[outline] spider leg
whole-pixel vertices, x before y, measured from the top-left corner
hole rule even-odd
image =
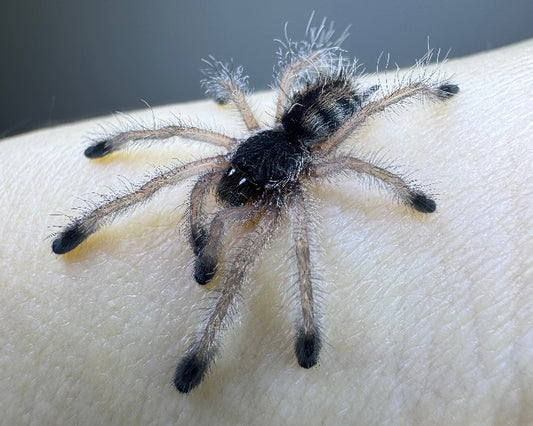
[[[396,104],[415,98],[422,98],[424,97],[437,100],[446,100],[459,92],[459,87],[453,84],[445,83],[438,85],[430,85],[424,82],[414,82],[391,93],[380,99],[370,102],[357,111],[337,130],[325,141],[317,146],[317,150],[321,155],[325,155],[331,152],[340,144],[363,123],[370,117]]]
[[[200,285],[204,285],[211,281],[217,271],[218,263],[218,251],[222,243],[227,227],[236,222],[241,222],[249,219],[260,211],[258,208],[252,205],[244,205],[239,207],[223,209],[217,212],[210,225],[209,232],[205,237],[205,243],[198,255],[195,266],[195,279]]]
[[[189,217],[190,229],[190,242],[196,257],[206,245],[208,232],[205,227],[205,217],[203,208],[205,200],[211,190],[216,186],[219,179],[223,172],[223,170],[213,170],[201,175],[193,188],[190,195],[190,213]]]
[[[145,201],[162,188],[173,185],[184,179],[213,168],[219,169],[227,167],[227,162],[224,155],[220,155],[199,160],[183,165],[176,166],[162,172],[140,185],[133,191],[109,200],[75,220],[60,232],[52,244],[52,251],[57,254],[63,254],[72,250],[104,225],[110,222],[118,215],[124,212],[131,207]]]
[[[317,178],[323,177],[348,171],[351,171],[373,177],[384,183],[386,186],[390,187],[404,204],[422,213],[433,213],[436,209],[436,203],[420,190],[409,185],[406,181],[396,174],[367,162],[350,156],[342,156],[337,158],[314,163],[311,167],[310,176]]]
[[[179,137],[187,139],[194,139],[200,141],[227,148],[235,144],[237,140],[220,133],[194,127],[179,125],[170,125],[158,129],[146,130],[134,130],[121,132],[110,138],[95,142],[86,149],[84,153],[87,158],[101,158],[113,152],[121,150],[127,147],[146,140],[165,140],[174,137]]]
[[[295,344],[295,352],[299,365],[304,368],[310,368],[317,363],[321,346],[321,340],[320,331],[317,319],[316,306],[311,275],[311,268],[309,244],[309,232],[308,225],[310,220],[304,196],[299,184],[294,192],[290,202],[291,219],[299,277],[299,287],[301,314],[302,314],[301,321],[298,325],[297,336]]]
[[[224,63],[215,59],[211,56],[208,60],[203,60],[209,67],[203,71],[206,77],[202,80],[202,84],[206,90],[206,94],[214,98],[217,103],[222,104],[233,103],[239,112],[248,130],[253,131],[260,129],[258,123],[252,112],[245,95],[248,77],[244,75],[242,67],[233,67],[232,63]]]
[[[221,292],[202,330],[176,368],[174,383],[177,389],[183,393],[187,393],[200,384],[207,373],[210,365],[216,354],[218,347],[217,338],[221,331],[229,325],[230,314],[242,287],[246,272],[268,241],[277,223],[280,210],[276,207],[272,206],[266,208],[260,218],[255,229],[249,236],[245,238],[223,279]]]
[[[246,99],[244,92],[240,86],[236,81],[229,79],[220,79],[218,83],[219,85],[224,87],[228,95],[228,101],[233,103],[239,112],[248,130],[254,131],[259,129],[259,125]]]

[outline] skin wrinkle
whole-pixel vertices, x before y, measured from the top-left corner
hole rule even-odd
[[[472,312],[472,324],[473,332],[476,337],[477,368],[479,369],[485,380],[489,382],[492,388],[491,374],[492,370],[491,364],[494,362],[493,357],[496,356],[490,347],[484,347],[482,342],[487,341],[481,335],[482,326],[485,322],[484,317],[491,317],[490,312],[499,303],[495,300],[493,305],[483,306],[480,305],[479,297],[472,295],[472,286],[467,286]],[[492,264],[484,265],[483,275],[479,277],[475,285],[480,286],[486,281],[486,277],[492,275],[496,276],[501,275],[500,270],[507,270],[512,269],[503,266],[506,262],[507,255],[503,251],[496,262],[492,262]],[[494,211],[500,210],[501,202],[495,198],[505,194],[501,194],[493,193],[487,207],[491,213],[485,217],[496,217],[501,216]],[[487,180],[492,185],[497,184],[498,176],[495,180],[493,175],[489,175]],[[486,233],[492,232],[492,228],[493,224],[486,222]],[[503,298],[506,293],[492,294],[499,298]],[[499,398],[497,392],[493,393],[495,399]],[[479,259],[472,260],[479,263]],[[507,307],[512,308],[512,303]],[[492,354],[487,358],[487,353]]]
[[[471,308],[468,299],[452,301],[449,305],[449,314],[447,320],[451,322],[455,316],[459,316],[465,319],[461,321],[461,330],[465,330],[468,337],[467,343],[471,346],[473,350],[476,350],[477,345],[472,338],[472,327],[471,325],[474,320]],[[429,358],[430,364],[428,371],[431,372],[436,369],[432,368],[433,365],[438,365],[440,356],[439,352],[434,352],[433,357]],[[460,397],[451,398],[451,394],[448,398],[449,392],[447,393],[443,393],[440,397],[444,402],[446,399],[450,399],[450,404],[454,399],[459,401]],[[477,364],[472,365],[466,365],[462,366],[463,372],[467,371],[471,371],[472,368],[477,369]],[[454,358],[454,351],[453,340],[448,350],[450,354],[450,358]],[[460,347],[456,349],[459,357],[464,350],[461,348],[462,344],[460,342]],[[481,389],[481,383],[477,382],[474,386],[478,389]],[[465,288],[468,288],[469,284],[468,282],[463,282]],[[449,374],[449,372],[444,371],[440,374]],[[433,340],[431,346],[432,347],[439,347],[433,345]]]
[[[533,43],[529,42],[447,63],[464,92],[447,106],[408,106],[396,118],[378,117],[365,127],[365,137],[350,138],[364,154],[384,147],[395,164],[406,164],[417,180],[433,183],[438,194],[436,214],[409,227],[404,208],[391,206],[388,198],[341,177],[325,187],[311,187],[312,196],[320,201],[320,233],[315,233],[327,285],[324,304],[327,347],[319,367],[303,372],[292,362],[290,344],[281,352],[257,322],[250,331],[244,318],[241,328],[251,340],[227,344],[216,377],[210,377],[199,394],[179,399],[168,383],[180,349],[185,348],[186,338],[199,322],[205,290],[192,282],[188,241],[175,230],[183,209],[176,209],[176,192],[181,201],[181,188],[162,193],[135,216],[126,218],[66,261],[50,254],[47,236],[62,219],[48,215],[75,205],[75,197],[100,191],[120,173],[135,182],[154,163],[195,158],[193,147],[155,145],[144,162],[139,154],[102,165],[84,161],[78,141],[97,124],[88,121],[6,139],[0,145],[3,194],[0,253],[2,264],[0,375],[2,410],[6,424],[26,417],[50,423],[107,423],[111,418],[118,423],[162,422],[233,423],[243,419],[261,424],[276,422],[360,423],[529,424],[533,418],[531,304],[531,245],[527,230],[531,228],[531,181],[529,177],[531,119],[524,87],[532,87]],[[222,129],[237,126],[212,102],[175,106],[180,116],[216,117]],[[269,277],[270,253],[276,253],[284,237],[281,233],[257,263],[263,274],[254,274],[253,287],[281,286]],[[270,301],[252,297],[247,312],[268,318],[273,309]],[[288,320],[277,331],[276,342],[290,342],[293,324]],[[491,369],[488,384],[477,369],[477,349]],[[389,385],[401,393],[405,406],[385,398]],[[272,94],[254,97],[259,104],[272,102]],[[268,371],[256,371],[263,357],[269,360]],[[404,338],[411,349],[397,359]],[[13,211],[39,211],[36,216],[13,215]],[[401,337],[396,334],[401,324],[412,324]],[[289,283],[288,267],[276,274]],[[251,348],[260,343],[266,353],[260,356]],[[162,224],[154,224],[151,216],[166,217]],[[426,300],[409,311],[409,301]],[[437,331],[427,340],[417,339],[430,331]],[[400,311],[392,296],[405,303]],[[482,344],[475,347],[473,328]],[[158,116],[170,113],[165,109],[155,109]],[[235,368],[251,373],[236,376]],[[153,315],[156,306],[165,316]],[[402,371],[395,367],[404,360]]]

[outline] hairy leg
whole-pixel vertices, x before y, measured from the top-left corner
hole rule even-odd
[[[179,125],[170,125],[158,129],[146,130],[134,130],[121,132],[110,138],[95,142],[85,150],[85,156],[89,158],[101,158],[113,152],[121,150],[137,143],[149,140],[165,140],[174,137],[179,137],[187,139],[192,139],[228,148],[238,141],[235,139],[220,133],[194,127]]]
[[[424,82],[414,82],[391,93],[377,100],[368,103],[360,109],[343,125],[329,138],[324,142],[318,145],[316,149],[323,155],[330,153],[344,141],[353,132],[370,117],[396,104],[417,98],[428,98],[438,100],[446,100],[460,91],[457,85],[446,83],[442,83],[431,85]]]
[[[422,213],[433,213],[436,209],[436,203],[420,190],[410,185],[403,179],[399,176],[389,171],[362,160],[348,156],[343,156],[333,159],[315,163],[311,168],[311,176],[317,178],[329,176],[335,174],[344,173],[351,171],[378,179],[393,191],[404,204]]]
[[[244,93],[240,86],[236,82],[232,80],[222,79],[219,84],[223,85],[226,89],[230,100],[235,106],[239,112],[248,130],[254,131],[259,129],[259,125],[247,101]]]
[[[200,384],[207,373],[210,365],[216,354],[218,347],[218,335],[227,325],[230,320],[230,311],[236,300],[242,287],[246,272],[268,241],[276,225],[279,214],[279,209],[272,207],[265,210],[261,216],[254,231],[248,236],[243,238],[243,242],[238,251],[224,277],[220,294],[199,336],[191,345],[187,353],[178,364],[175,374],[174,384],[180,392],[187,393]]]
[[[217,271],[218,265],[218,251],[222,244],[225,233],[228,227],[237,222],[241,222],[249,219],[255,215],[259,214],[262,210],[252,205],[242,205],[244,206],[223,209],[217,212],[210,225],[209,232],[205,238],[205,245],[198,254],[195,266],[195,279],[199,284],[204,285],[211,281]]]
[[[243,75],[243,71],[242,67],[238,67],[234,68],[232,63],[223,63],[210,56],[209,60],[203,60],[209,67],[203,72],[207,77],[201,81],[204,87],[207,95],[212,97],[220,104],[224,104],[233,103],[239,112],[248,130],[253,131],[260,129],[258,123],[246,99],[245,93],[247,88],[247,76]]]
[[[190,241],[195,255],[197,256],[204,247],[207,241],[208,232],[206,229],[204,210],[203,209],[205,200],[211,190],[215,187],[223,172],[222,170],[213,170],[201,175],[193,188],[190,195],[190,211],[189,215],[190,233]]]
[[[298,187],[290,201],[291,222],[292,226],[296,257],[298,269],[298,280],[300,300],[301,318],[298,325],[297,336],[295,346],[295,352],[299,365],[305,368],[309,368],[313,366],[317,363],[321,347],[321,339],[319,327],[317,322],[316,301],[313,289],[313,284],[311,274],[311,268],[309,244],[309,229],[310,217],[306,205],[306,201],[301,187]]]
[[[76,219],[61,231],[52,244],[52,250],[57,254],[62,254],[71,251],[104,225],[113,220],[117,215],[122,213],[131,207],[145,201],[162,188],[174,185],[179,181],[213,168],[227,167],[224,155],[199,160],[185,165],[176,166],[160,173],[146,182],[140,185],[133,191],[108,200],[84,215]]]

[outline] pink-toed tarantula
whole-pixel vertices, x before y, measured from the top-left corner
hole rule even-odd
[[[239,112],[249,132],[248,138],[238,139],[197,127],[173,125],[151,130],[135,130],[123,132],[89,146],[84,153],[89,158],[99,158],[127,147],[135,142],[178,137],[206,142],[226,148],[227,153],[167,169],[137,186],[130,192],[110,198],[71,222],[56,236],[51,249],[58,254],[69,252],[111,220],[131,207],[146,200],[160,190],[194,176],[197,180],[190,193],[189,226],[191,247],[196,257],[194,276],[198,284],[205,285],[216,275],[222,257],[229,261],[220,278],[221,292],[176,369],[174,383],[180,392],[187,393],[200,384],[208,372],[219,347],[219,336],[230,322],[230,312],[234,307],[249,268],[266,245],[281,217],[289,212],[298,274],[299,303],[295,347],[296,358],[301,367],[310,368],[317,363],[321,347],[321,338],[309,246],[310,216],[306,187],[310,181],[345,172],[368,176],[382,182],[404,204],[422,213],[433,213],[437,206],[431,198],[396,174],[355,157],[338,153],[337,148],[369,118],[393,105],[416,98],[445,100],[459,92],[458,86],[442,80],[414,79],[388,93],[381,93],[379,85],[364,89],[358,84],[355,64],[346,62],[339,47],[347,35],[346,31],[335,39],[332,25],[326,26],[324,20],[319,26],[306,28],[306,41],[294,42],[288,38],[281,42],[279,68],[276,78],[278,97],[273,127],[265,129],[260,127],[246,100],[247,80],[240,67],[236,68],[210,58],[203,82],[207,93],[221,104],[232,103]],[[232,228],[244,224],[253,225],[253,231],[244,236],[234,252],[224,253],[224,235]],[[215,195],[218,205],[213,212],[206,212],[207,199]]]

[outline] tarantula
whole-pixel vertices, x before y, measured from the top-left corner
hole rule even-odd
[[[346,172],[368,176],[383,183],[406,206],[423,213],[434,213],[437,204],[430,197],[395,173],[355,157],[338,153],[336,149],[370,117],[396,104],[416,98],[445,100],[459,92],[458,86],[447,81],[428,78],[412,80],[379,97],[379,85],[363,89],[358,82],[357,66],[343,58],[340,46],[347,35],[346,31],[334,40],[334,28],[323,21],[320,26],[307,28],[305,41],[295,42],[286,37],[278,53],[280,58],[276,80],[278,99],[273,126],[261,129],[246,99],[248,81],[241,68],[210,59],[203,84],[208,94],[221,104],[231,103],[237,108],[250,135],[242,140],[205,129],[183,125],[172,125],[152,130],[135,130],[122,132],[94,143],[85,150],[85,156],[92,159],[102,157],[140,141],[159,140],[176,137],[201,141],[224,147],[227,153],[166,169],[128,192],[108,199],[74,220],[58,234],[52,244],[53,253],[63,254],[73,249],[119,214],[131,207],[148,199],[158,191],[193,176],[197,179],[191,191],[188,220],[191,246],[195,256],[194,277],[199,284],[206,285],[218,273],[221,257],[229,258],[228,266],[220,271],[221,291],[199,332],[195,337],[176,369],[174,383],[180,392],[187,393],[200,384],[206,375],[219,347],[219,336],[230,321],[230,312],[234,307],[249,268],[267,243],[282,216],[289,212],[298,275],[299,313],[295,343],[296,358],[301,367],[310,368],[317,363],[321,347],[321,338],[309,245],[309,202],[306,189],[310,181]],[[224,255],[224,237],[230,229],[244,229],[244,224],[254,228],[244,237],[232,254]],[[207,212],[208,199],[214,196],[217,201],[214,211]]]

